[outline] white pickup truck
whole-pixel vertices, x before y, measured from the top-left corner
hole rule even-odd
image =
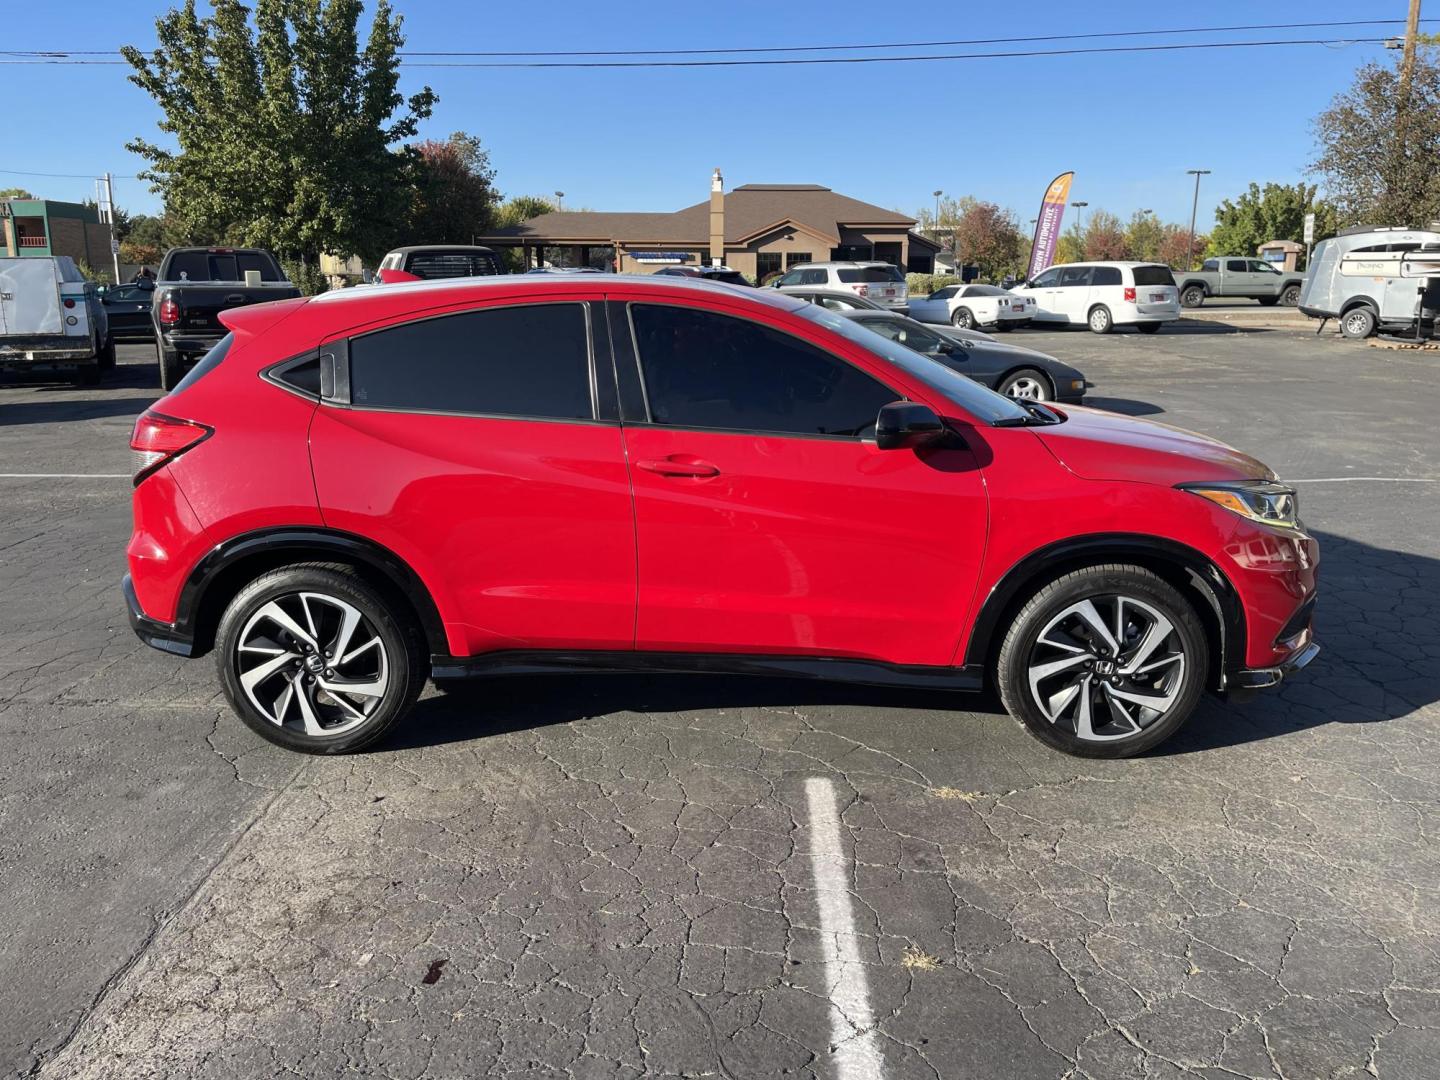
[[[115,348],[109,332],[107,317],[95,285],[87,281],[69,256],[31,257],[0,257],[0,372],[68,374],[77,384],[92,385],[115,363]]]

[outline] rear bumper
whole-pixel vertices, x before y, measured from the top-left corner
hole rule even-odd
[[[224,337],[224,332],[169,331],[162,334],[162,341],[165,348],[188,355],[197,355],[205,353]]]
[[[82,337],[60,334],[56,335],[17,336],[0,341],[0,367],[12,369],[25,368],[43,368],[59,365],[71,367],[93,361],[96,357],[88,337]]]
[[[193,637],[189,634],[179,630],[173,625],[152,618],[145,613],[140,604],[129,573],[122,577],[121,589],[126,602],[128,618],[132,628],[141,641],[161,651],[184,657],[191,657],[193,650]]]

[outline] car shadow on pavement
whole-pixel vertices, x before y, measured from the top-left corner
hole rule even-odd
[[[1130,416],[1144,416],[1164,413],[1165,409],[1152,403],[1130,399],[1104,397],[1086,394],[1083,405]]]
[[[1440,700],[1440,559],[1380,548],[1331,534],[1317,533],[1323,552],[1316,636],[1323,649],[1317,659],[1278,690],[1263,692],[1244,703],[1205,698],[1196,716],[1172,739],[1148,753],[1152,756],[1173,756],[1244,744],[1334,724],[1374,724],[1399,718]],[[374,748],[380,752],[465,741],[622,712],[669,714],[712,709],[849,707],[1002,714],[995,694],[896,689],[791,678],[663,674],[654,676],[585,674],[570,676],[516,676],[447,684],[445,693],[421,700],[410,719]]]
[[[0,428],[32,424],[42,424],[81,421],[120,416],[137,416],[155,402],[156,396],[140,397],[43,400],[0,403]]]

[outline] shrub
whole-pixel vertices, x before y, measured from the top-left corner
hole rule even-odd
[[[927,296],[936,291],[947,286],[960,283],[960,279],[952,275],[911,273],[906,276],[907,291],[913,296]]]

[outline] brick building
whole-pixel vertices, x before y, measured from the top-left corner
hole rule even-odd
[[[0,252],[13,257],[65,255],[98,270],[109,270],[112,264],[110,227],[100,221],[96,207],[43,199],[6,198],[0,200]]]

